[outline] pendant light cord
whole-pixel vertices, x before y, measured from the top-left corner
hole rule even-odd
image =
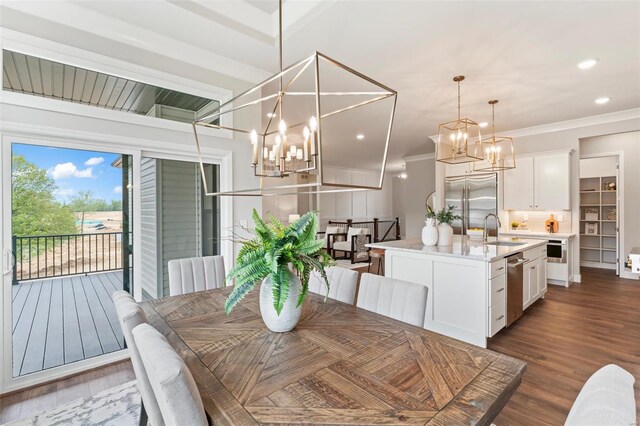
[[[282,35],[282,0],[279,0],[279,60],[279,69],[281,73],[283,70],[283,58]],[[282,78],[282,74],[279,79],[279,117],[282,121],[282,91],[283,87]]]

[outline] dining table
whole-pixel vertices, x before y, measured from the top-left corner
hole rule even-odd
[[[261,319],[258,289],[254,290],[227,315],[223,305],[232,288],[227,287],[143,302],[142,306],[150,324],[162,333],[185,362],[197,385],[206,412],[213,424],[249,425],[254,424],[373,424],[490,425],[518,387],[526,368],[524,361],[460,341],[347,304],[310,293],[304,302],[300,321],[291,332],[277,333],[269,331]]]

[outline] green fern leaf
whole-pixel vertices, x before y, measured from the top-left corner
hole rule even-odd
[[[225,303],[225,309],[227,316],[238,302],[239,303],[254,287],[256,282],[244,282],[236,285],[227,299]]]

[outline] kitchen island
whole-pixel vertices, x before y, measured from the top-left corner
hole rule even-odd
[[[368,244],[370,248],[385,249],[385,275],[393,278],[422,284],[429,288],[424,328],[482,347],[487,347],[487,339],[505,327],[507,311],[507,257],[522,252],[524,260],[523,305],[524,310],[546,293],[546,240],[539,240],[516,238],[505,238],[487,243],[471,240],[466,237],[454,236],[453,245],[425,247],[420,240],[403,240]]]

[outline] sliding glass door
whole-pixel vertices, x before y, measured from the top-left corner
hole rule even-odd
[[[2,145],[2,181],[3,289],[3,383],[38,382],[74,369],[74,365],[91,365],[94,359],[119,352],[126,347],[112,300],[112,293],[119,290],[133,292],[133,243],[132,156],[98,150],[83,150],[24,142],[16,139]]]

